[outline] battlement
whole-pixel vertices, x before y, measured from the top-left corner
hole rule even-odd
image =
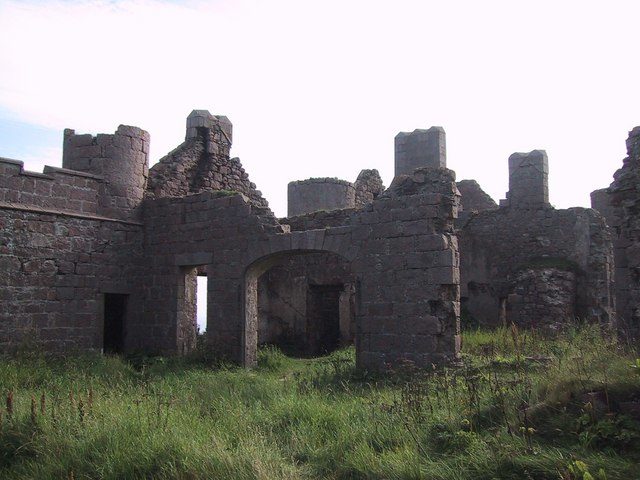
[[[24,162],[0,157],[0,202],[6,205],[17,206],[35,207],[64,212],[80,213],[90,215],[99,214],[100,204],[99,200],[104,186],[104,181],[102,177],[91,174],[60,168],[45,166],[43,173],[33,172],[24,170]]]

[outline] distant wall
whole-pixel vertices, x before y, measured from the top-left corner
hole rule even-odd
[[[349,262],[335,254],[325,253],[312,253],[304,255],[294,255],[283,259],[264,273],[258,280],[259,296],[258,318],[259,323],[258,342],[276,344],[300,354],[315,355],[323,353],[320,336],[323,325],[318,325],[312,311],[309,311],[309,291],[315,286],[334,286],[342,288],[340,303],[343,308],[339,315],[341,345],[346,345],[353,342],[355,331],[355,313],[353,309],[355,281]]]
[[[554,268],[574,273],[576,282],[575,315],[585,320],[609,325],[616,320],[612,287],[613,273],[613,253],[610,237],[603,218],[594,210],[579,208],[557,210],[548,206],[534,209],[501,208],[497,210],[488,210],[472,215],[459,232],[461,259],[461,296],[468,313],[481,324],[496,325],[504,321],[502,308],[510,306],[504,303],[515,292],[522,270]]]

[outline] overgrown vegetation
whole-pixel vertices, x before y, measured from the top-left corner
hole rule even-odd
[[[223,365],[207,366],[197,359],[136,358],[135,364],[115,357],[80,356],[65,360],[53,360],[34,354],[3,360],[0,366],[1,417],[0,428],[0,479],[178,478],[183,479],[369,479],[640,479],[640,425],[636,416],[640,399],[640,364],[635,353],[621,350],[613,339],[590,326],[551,340],[513,329],[464,333],[464,367],[422,371],[407,363],[384,378],[355,372],[353,349],[342,350],[322,359],[295,360],[270,347],[259,352],[259,369],[250,371]]]

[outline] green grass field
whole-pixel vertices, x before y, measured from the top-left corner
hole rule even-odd
[[[640,479],[640,425],[631,410],[640,398],[640,369],[635,355],[591,327],[572,331],[555,340],[545,340],[532,333],[509,330],[466,332],[464,336],[464,366],[423,372],[407,364],[382,378],[355,371],[353,349],[345,349],[319,359],[290,359],[271,347],[260,350],[258,369],[251,371],[222,365],[212,366],[196,356],[184,359],[138,358],[127,361],[116,357],[78,356],[65,360],[46,359],[31,352],[0,363],[0,479],[174,479]]]

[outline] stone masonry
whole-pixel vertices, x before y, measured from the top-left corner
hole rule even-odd
[[[485,325],[497,325],[511,323],[527,327],[548,327],[553,329],[576,318],[605,325],[613,325],[615,321],[615,308],[612,288],[614,263],[611,239],[603,217],[595,210],[582,208],[555,209],[548,202],[548,161],[545,151],[535,150],[529,153],[516,153],[509,157],[509,191],[498,209],[476,185],[467,182],[463,187],[462,203],[469,201],[471,212],[465,210],[458,223],[461,261],[461,299],[464,320]]]
[[[640,337],[640,127],[636,127],[630,131],[626,142],[627,156],[623,161],[623,165],[614,175],[614,180],[608,188],[592,192],[591,197],[592,206],[603,214],[608,224],[615,251],[615,290],[620,330],[636,338]]]
[[[395,175],[411,174],[416,168],[426,167],[439,168],[446,168],[446,136],[443,127],[432,127],[428,129],[417,129],[410,133],[406,132],[400,132],[395,138]]]
[[[232,126],[227,118],[196,110],[189,115],[185,142],[148,169],[148,134],[136,127],[120,126],[113,135],[77,135],[72,130],[65,131],[63,168],[45,167],[44,173],[25,172],[20,161],[0,159],[0,350],[9,352],[29,341],[60,352],[69,349],[180,354],[191,352],[197,340],[194,314],[196,275],[208,275],[207,343],[216,354],[247,366],[255,365],[257,346],[265,332],[260,326],[260,278],[277,265],[311,267],[313,256],[298,265],[294,259],[312,255],[337,258],[341,277],[321,278],[309,285],[307,308],[326,313],[317,317],[308,339],[324,338],[322,318],[329,318],[327,306],[338,304],[342,320],[339,333],[348,341],[354,336],[358,368],[379,370],[408,359],[423,366],[455,360],[459,350],[459,259],[454,226],[459,200],[453,172],[436,165],[398,176],[384,194],[377,172],[362,173],[356,182],[353,208],[308,214],[277,221],[238,160],[230,157]],[[302,272],[307,279],[317,275],[310,269]],[[344,302],[338,287],[350,293]]]
[[[459,357],[461,304],[464,318],[485,325],[508,324],[555,330],[575,318],[614,326],[617,300],[624,326],[637,328],[640,315],[640,226],[639,213],[640,128],[633,129],[627,142],[628,156],[609,188],[592,194],[595,209],[555,209],[548,201],[548,158],[542,149],[509,157],[509,191],[499,207],[473,180],[455,181],[455,174],[446,168],[446,137],[441,126],[398,134],[395,139],[395,178],[386,191],[376,170],[362,170],[354,183],[336,179],[310,179],[289,184],[289,217],[277,220],[237,158],[231,158],[232,126],[228,118],[195,109],[187,119],[185,141],[149,169],[149,135],[137,127],[119,126],[114,134],[84,135],[65,130],[62,168],[45,167],[43,173],[27,172],[20,161],[0,159],[0,351],[10,352],[32,342],[50,351],[85,350],[185,354],[196,347],[196,278],[207,275],[207,348],[219,356],[247,366],[256,365],[258,344],[271,343],[293,348],[303,355],[318,355],[354,341],[358,368],[379,371],[408,360],[422,367],[452,361]]]

